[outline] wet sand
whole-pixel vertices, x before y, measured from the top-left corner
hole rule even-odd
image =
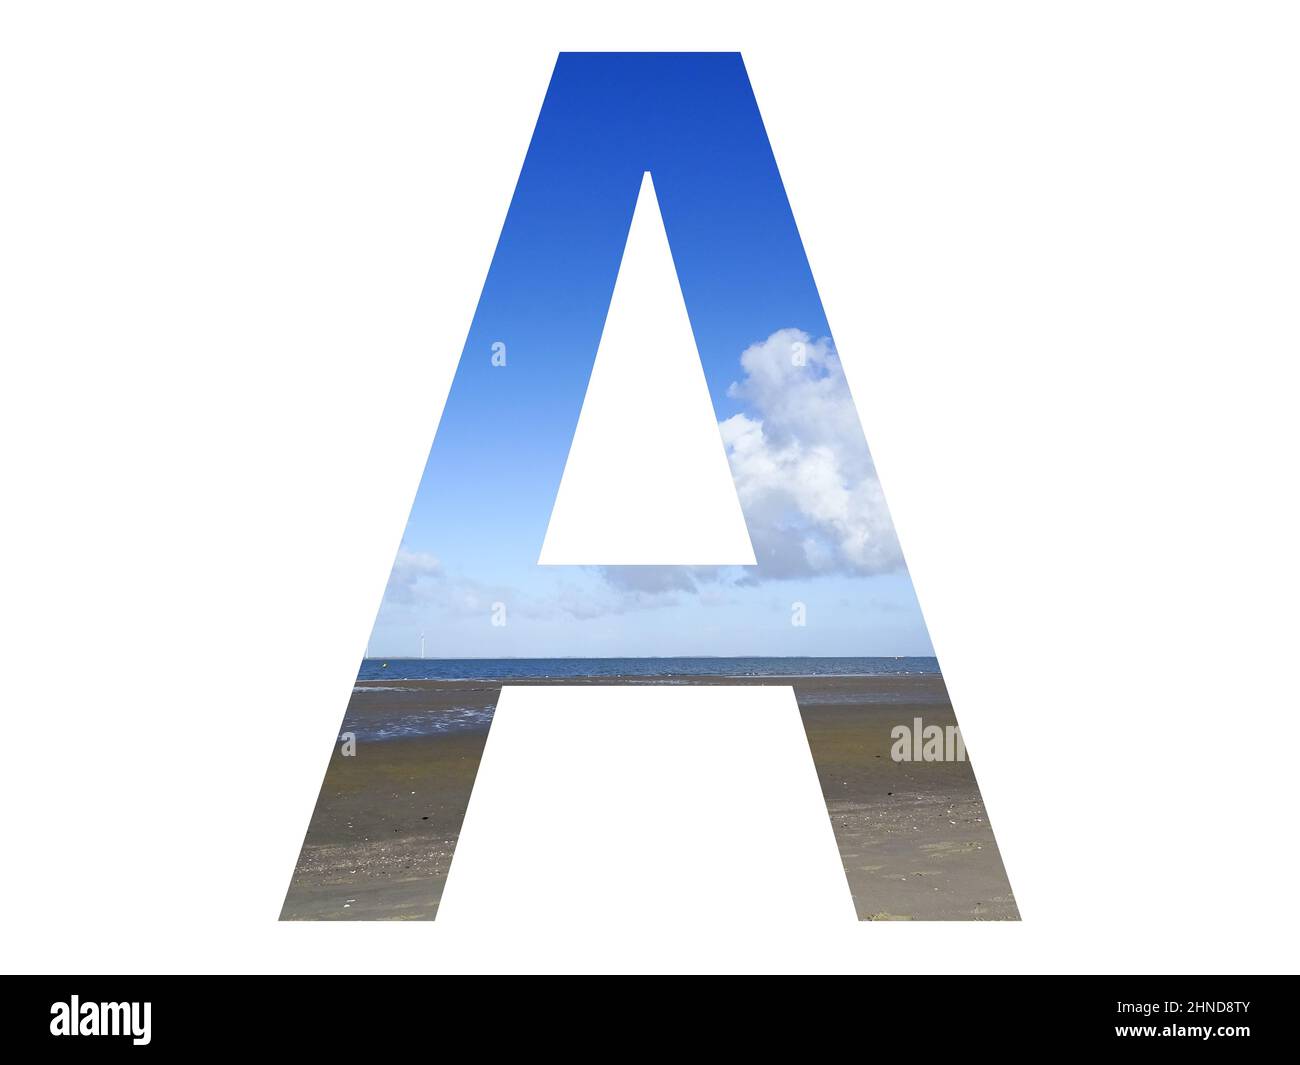
[[[956,724],[942,678],[937,675],[802,678],[614,677],[508,681],[511,685],[762,684],[793,685],[859,919],[1015,920],[1018,914],[969,761],[894,762],[890,729],[920,717],[927,726]],[[281,916],[284,920],[431,919],[435,916],[487,734],[488,717],[501,685],[483,681],[359,682],[344,723],[357,731],[356,754],[347,758],[335,747]],[[402,734],[414,719],[449,727],[434,735]]]
[[[367,739],[366,724],[381,726],[415,712],[446,716],[468,705],[494,707],[501,688],[492,685],[413,681],[394,683],[404,691],[384,690],[386,685],[359,685],[350,702],[344,725],[357,729],[355,755],[345,756],[336,744],[281,914],[282,920],[327,920],[434,919],[487,735],[486,719],[480,727],[438,734]]]
[[[796,695],[859,919],[864,920],[1017,920],[1019,916],[970,761],[895,762],[891,757],[891,728],[921,718],[926,726],[957,724],[942,679],[937,676],[794,681]]]

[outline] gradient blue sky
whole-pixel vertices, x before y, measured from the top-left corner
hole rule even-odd
[[[802,566],[794,540],[786,562],[723,571],[603,572],[593,568],[536,566],[593,364],[643,173],[650,170],[718,422],[744,414],[740,427],[762,424],[794,471],[815,443],[798,439],[816,403],[850,403],[821,305],[739,53],[565,53],[559,57],[441,420],[370,645],[376,655],[415,654],[424,630],[428,657],[675,654],[866,655],[930,654],[930,645],[902,560],[862,564],[815,546],[816,565]],[[786,361],[778,349],[804,333],[819,355],[792,386],[811,406],[782,428],[761,409],[773,386],[746,388],[742,353],[777,336],[753,358]],[[768,538],[849,535],[812,528],[777,485],[762,485],[762,513],[740,493],[757,551],[756,521],[767,522]],[[870,463],[855,418],[841,441],[819,442],[823,451],[841,449],[846,483]],[[887,512],[851,485],[857,514],[888,523]],[[507,368],[491,366],[491,347],[499,340],[508,348]],[[790,625],[793,601],[807,603],[808,626]],[[506,602],[508,624],[491,625],[491,603]]]

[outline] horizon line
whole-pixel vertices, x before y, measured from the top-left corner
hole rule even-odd
[[[363,661],[389,660],[443,662],[452,661],[587,661],[696,659],[701,660],[743,658],[764,659],[883,659],[891,660],[912,659],[937,659],[937,655],[932,654],[874,655],[774,655],[737,654],[733,655],[549,655],[515,656],[503,655],[485,656],[469,655],[438,657],[403,654],[391,655],[363,655]]]

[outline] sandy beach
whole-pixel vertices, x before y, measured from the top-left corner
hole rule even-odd
[[[891,728],[921,718],[927,726],[957,724],[941,677],[933,676],[827,678],[793,683],[857,912],[861,920],[1017,920],[1019,916],[970,761],[895,761],[891,758]]]
[[[929,675],[790,678],[661,677],[510,679],[514,684],[779,684],[794,688],[857,913],[861,920],[1015,920],[1018,914],[969,760],[897,762],[891,758],[891,728],[922,718],[927,726],[956,724],[941,676]],[[482,681],[404,681],[357,683],[342,728],[356,735],[356,754],[348,757],[335,747],[280,917],[287,920],[434,919],[501,684]]]
[[[335,746],[281,915],[284,920],[431,919],[435,916],[486,738],[490,714],[501,688],[480,683],[406,681],[396,690],[385,684],[357,685],[349,704],[344,727],[357,730],[356,755],[348,756]],[[467,706],[484,711],[478,723],[441,733],[368,737],[416,714],[452,717]]]

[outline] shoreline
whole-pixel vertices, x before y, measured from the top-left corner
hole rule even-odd
[[[806,680],[871,679],[901,677],[940,677],[941,673],[925,671],[900,671],[868,674],[843,673],[791,674],[615,674],[595,676],[589,675],[547,675],[527,677],[368,678],[353,682],[356,687],[386,684],[434,684],[475,683],[501,686],[542,682],[567,682],[589,683],[610,682],[613,686],[639,682],[696,683],[702,682],[729,683],[748,680],[795,681]]]
[[[792,686],[859,920],[1018,920],[1019,916],[969,760],[896,762],[891,758],[891,729],[919,718],[941,727],[957,725],[940,673],[801,676],[647,675],[441,680],[388,678],[355,682],[343,724],[381,731],[387,722],[416,720],[437,728],[457,714],[458,725],[438,731],[357,740],[360,756],[346,759],[335,746],[282,911],[281,919],[434,919],[500,689],[506,686],[769,685]]]

